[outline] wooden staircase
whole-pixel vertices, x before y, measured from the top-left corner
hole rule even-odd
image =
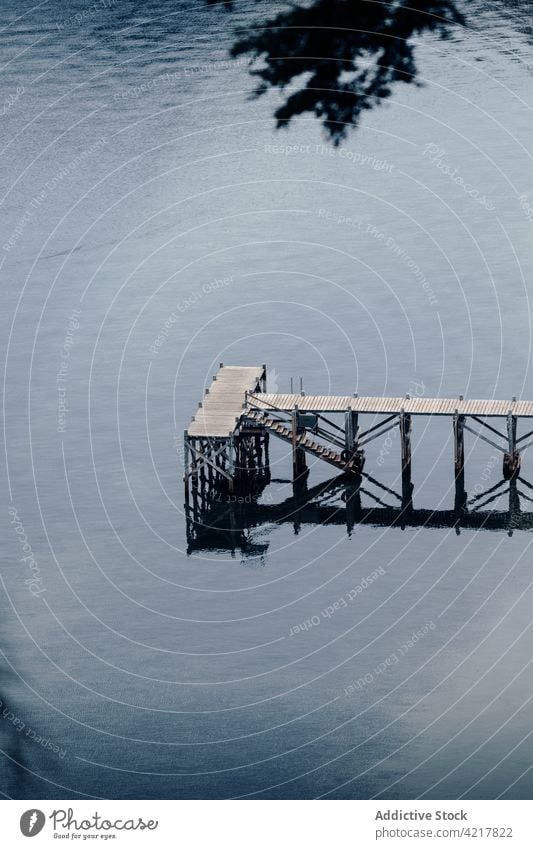
[[[312,440],[308,433],[305,431],[296,435],[296,445],[312,455],[332,465],[345,474],[360,474],[364,465],[364,452],[360,451],[348,458],[316,441]],[[281,422],[270,417],[265,412],[254,410],[248,410],[246,416],[264,427],[268,432],[293,445],[293,434],[292,429]]]

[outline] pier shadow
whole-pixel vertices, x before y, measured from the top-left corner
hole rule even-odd
[[[256,543],[252,531],[259,526],[291,524],[296,535],[304,525],[344,526],[349,536],[358,525],[398,528],[453,528],[459,535],[462,529],[505,532],[511,536],[516,530],[533,530],[533,512],[523,509],[522,502],[533,503],[533,484],[521,477],[501,481],[488,489],[468,497],[461,476],[456,480],[454,504],[449,510],[414,507],[414,488],[411,482],[402,482],[402,491],[398,493],[371,475],[363,473],[359,479],[337,476],[310,488],[305,477],[294,484],[292,495],[279,503],[262,502],[260,493],[237,496],[218,493],[195,504],[189,501],[185,506],[188,553],[204,550],[240,551],[244,556],[255,557],[266,553],[270,543]],[[506,509],[487,509],[501,498],[506,498]]]
[[[9,694],[14,683],[14,677],[0,655],[0,798],[20,798],[27,778],[25,767],[21,735],[25,726]]]

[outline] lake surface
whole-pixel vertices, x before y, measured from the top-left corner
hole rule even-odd
[[[480,4],[474,27],[445,42],[426,37],[417,51],[423,88],[401,87],[387,105],[368,114],[339,150],[331,148],[311,115],[276,133],[272,116],[279,96],[248,100],[253,85],[245,63],[226,61],[234,26],[252,23],[259,5],[239,2],[233,15],[201,3],[129,2],[93,4],[4,0],[2,20],[2,155],[1,334],[5,366],[5,468],[0,601],[2,793],[14,798],[493,798],[531,798],[533,692],[531,532],[418,527],[342,526],[267,522],[246,531],[246,547],[187,550],[180,438],[219,363],[268,366],[269,391],[289,391],[291,377],[313,393],[532,398],[531,359],[532,202],[533,23],[528,3]],[[452,509],[453,457],[450,422],[414,421],[414,507]],[[467,435],[467,488],[470,495],[497,483],[501,475],[491,447]],[[399,488],[399,448],[382,437],[367,448],[367,470],[387,487]],[[290,497],[290,459],[282,443],[272,447],[272,475],[278,480],[261,498],[266,505]],[[310,485],[330,476],[314,464]],[[533,479],[533,461],[525,454],[522,474]],[[490,506],[505,510],[506,495]]]

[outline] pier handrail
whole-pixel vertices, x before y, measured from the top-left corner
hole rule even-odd
[[[264,401],[259,397],[258,399],[261,403],[278,412],[285,413],[286,415],[287,411],[282,408]],[[246,400],[248,403],[251,397],[254,401],[256,398],[255,393],[248,392],[246,396]],[[254,408],[259,410],[265,408]]]

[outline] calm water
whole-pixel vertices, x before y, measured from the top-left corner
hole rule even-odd
[[[387,106],[370,114],[339,151],[328,147],[314,118],[304,116],[287,132],[275,133],[271,116],[277,96],[250,102],[251,81],[244,63],[225,63],[234,25],[253,21],[257,4],[243,2],[233,16],[200,3],[118,2],[91,12],[95,4],[3,0],[2,9],[2,314],[7,478],[3,510],[1,597],[3,794],[16,797],[280,797],[532,797],[531,532],[408,528],[322,526],[267,523],[249,530],[245,550],[204,549],[187,555],[179,438],[218,363],[268,364],[270,389],[288,390],[292,376],[309,391],[532,398],[530,294],[533,229],[519,196],[533,197],[531,112],[533,55],[529,4],[481,4],[477,26],[447,43],[425,39],[417,54],[424,89],[401,88]],[[444,509],[453,505],[450,423],[415,423],[414,506]],[[467,488],[490,487],[500,479],[491,448],[468,437]],[[387,486],[398,486],[398,445],[381,439],[368,446],[367,468]],[[273,476],[286,480],[291,465],[282,446],[273,448]],[[267,504],[289,497],[291,488],[281,481],[262,497]],[[374,572],[378,576],[361,592],[351,592]],[[523,475],[533,478],[533,464],[525,457]],[[311,484],[328,473],[313,467]]]

